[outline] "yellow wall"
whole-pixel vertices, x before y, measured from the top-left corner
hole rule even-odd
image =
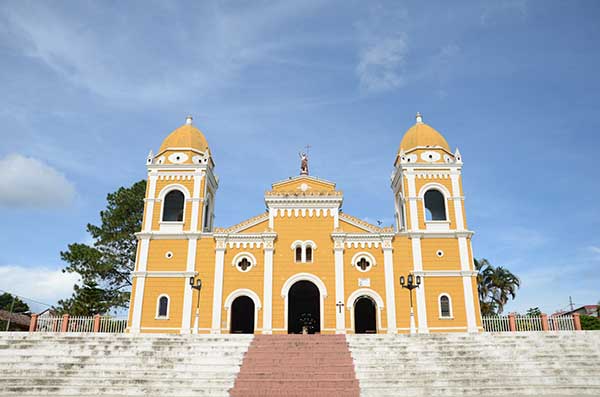
[[[428,277],[425,282],[425,291],[427,310],[428,325],[431,332],[447,332],[451,329],[442,330],[434,328],[447,328],[464,327],[463,331],[466,331],[466,316],[462,277]],[[451,299],[453,319],[440,319],[438,297],[442,293],[447,293]]]

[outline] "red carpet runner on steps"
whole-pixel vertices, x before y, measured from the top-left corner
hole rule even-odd
[[[243,360],[243,364],[233,387],[230,391],[231,397],[298,397],[302,396],[319,397],[359,397],[359,387],[354,370],[353,361],[344,335],[256,335],[251,344]]]

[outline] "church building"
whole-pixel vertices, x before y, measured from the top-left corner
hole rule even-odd
[[[395,227],[383,227],[366,222],[342,211],[343,194],[333,182],[310,175],[307,154],[302,154],[300,174],[274,183],[264,196],[266,211],[229,227],[214,227],[213,214],[218,184],[213,157],[206,138],[188,116],[185,123],[167,136],[156,155],[150,152],[147,161],[148,179],[142,229],[137,235],[138,244],[127,330],[132,333],[251,333],[274,334],[297,333],[390,333],[477,332],[482,330],[471,241],[473,233],[467,228],[461,174],[463,163],[458,149],[453,152],[444,137],[417,114],[415,124],[404,134],[395,158],[391,182],[395,216]]]

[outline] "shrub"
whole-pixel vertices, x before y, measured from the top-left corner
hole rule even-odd
[[[600,330],[600,318],[591,316],[583,315],[581,315],[580,318],[582,330]]]

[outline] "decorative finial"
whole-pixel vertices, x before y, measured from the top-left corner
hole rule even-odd
[[[300,175],[309,175],[308,162],[308,152],[311,147],[310,145],[306,145],[305,149],[307,150],[304,152],[300,152],[299,154],[301,161],[300,171]]]
[[[423,119],[421,113],[419,112],[417,112],[416,117],[416,123],[423,123]]]
[[[186,118],[186,125],[192,125],[193,119],[194,118],[190,115],[189,114]]]

